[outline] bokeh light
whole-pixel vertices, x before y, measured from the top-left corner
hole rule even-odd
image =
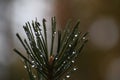
[[[113,60],[110,65],[107,69],[107,73],[106,71],[107,75],[106,73],[107,77],[106,75],[106,80],[120,80],[120,58],[116,58],[118,59]]]
[[[89,30],[90,34],[90,39],[93,44],[99,48],[104,49],[110,49],[114,47],[115,47],[118,42],[119,38],[120,34],[119,36],[118,26],[115,20],[113,19],[115,18],[108,18],[110,17],[106,18],[107,17],[103,18],[105,17],[101,18],[103,17],[99,18],[91,25]]]

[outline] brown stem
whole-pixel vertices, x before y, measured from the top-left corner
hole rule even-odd
[[[48,80],[54,80],[53,73],[53,65],[49,65],[48,72]]]
[[[53,71],[53,63],[54,57],[52,56],[51,55],[49,61],[48,74],[48,80],[54,80]]]

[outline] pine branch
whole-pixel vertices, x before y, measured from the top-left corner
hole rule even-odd
[[[78,26],[79,28],[80,21],[77,21],[75,25],[72,28],[71,23],[71,21],[68,22],[64,30],[62,31],[57,31],[56,33],[56,21],[55,17],[52,17],[51,20],[51,48],[49,53],[48,50],[48,41],[47,34],[46,21],[44,18],[42,22],[42,27],[40,24],[36,19],[36,21],[32,21],[32,23],[27,22],[23,27],[28,39],[28,42],[27,39],[22,39],[18,33],[16,35],[20,41],[27,53],[28,57],[25,56],[20,52],[16,49],[13,50],[17,53],[17,54],[21,56],[21,57],[24,61],[25,65],[25,67],[29,75],[29,79],[32,80],[61,80],[64,75],[69,73],[69,74],[73,71],[77,69],[75,68],[74,67],[74,63],[76,58],[81,52],[83,48],[88,40],[84,37],[86,37],[88,33],[85,33],[79,32]],[[54,45],[55,41],[55,35],[59,36],[58,37],[56,52],[53,52]],[[71,76],[67,75],[66,78],[68,78]],[[42,29],[43,26],[43,30]],[[43,31],[43,33],[41,32]]]

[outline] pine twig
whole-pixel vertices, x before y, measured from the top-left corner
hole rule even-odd
[[[81,51],[85,45],[88,40],[84,37],[86,37],[88,33],[85,33],[79,32],[78,26],[79,28],[80,21],[76,21],[78,22],[72,27],[71,25],[71,21],[68,22],[65,29],[62,31],[56,31],[56,21],[55,17],[52,17],[51,20],[51,43],[51,48],[49,53],[48,50],[48,41],[47,34],[48,34],[46,26],[46,21],[44,18],[42,24],[43,29],[42,31],[40,23],[36,20],[37,21],[32,21],[32,23],[27,22],[23,27],[28,39],[28,42],[27,39],[22,40],[22,39],[18,33],[16,35],[17,37],[20,41],[27,53],[28,57],[25,56],[20,52],[16,49],[13,50],[17,53],[17,54],[21,56],[22,60],[23,59],[29,75],[30,80],[61,80],[64,75],[69,73],[74,70],[76,70],[74,67],[74,63],[76,58],[80,53],[81,55]],[[58,35],[57,48],[54,48],[58,51],[54,52],[53,52],[55,41],[56,40],[54,40],[56,36],[54,35]],[[66,76],[66,78],[69,78],[71,76]],[[56,34],[57,33],[59,34]]]

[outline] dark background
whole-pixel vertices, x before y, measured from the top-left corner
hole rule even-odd
[[[72,19],[74,23],[79,18],[81,22],[80,27],[80,31],[85,32],[89,32],[89,33],[88,37],[89,41],[83,51],[84,55],[80,56],[77,60],[78,71],[74,72],[71,76],[70,80],[120,80],[119,75],[120,77],[120,24],[120,1],[118,0],[50,0],[0,0],[0,80],[27,80],[27,77],[26,72],[20,59],[12,50],[12,49],[16,47],[24,53],[24,50],[19,42],[15,37],[15,33],[18,32],[25,38],[24,33],[22,27],[23,26],[25,22],[33,20],[34,20],[36,16],[40,22],[42,18],[46,18],[49,24],[50,17],[55,16],[56,16],[58,25],[60,29],[64,29],[65,23],[66,23],[68,19]],[[49,26],[48,29],[50,28]]]

